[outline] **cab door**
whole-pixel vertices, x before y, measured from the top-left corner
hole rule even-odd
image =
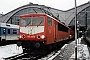
[[[54,21],[54,42],[58,41],[57,40],[57,23],[58,22]]]
[[[54,29],[52,22],[53,21],[52,18],[48,17],[47,22],[47,27],[48,25],[47,30],[47,43],[50,44],[54,42],[54,34],[53,31],[54,33],[53,29],[54,31],[53,27]]]

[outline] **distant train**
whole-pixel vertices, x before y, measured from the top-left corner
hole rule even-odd
[[[58,42],[64,41],[68,39],[73,38],[73,33],[74,35],[73,30],[70,29],[72,28],[70,28],[58,20],[53,17],[49,16],[50,15],[37,13],[35,14],[29,14],[21,15],[20,18],[20,22],[19,29],[20,27],[19,34],[19,40],[21,43],[23,47],[24,48],[29,49],[33,51],[34,50],[38,50],[38,49],[42,50],[45,49],[43,50],[47,49],[48,46],[49,48],[57,44],[57,43],[61,44]]]
[[[0,39],[1,43],[3,41],[11,41],[18,40],[18,35],[19,27],[20,26],[11,24],[5,23],[1,23],[0,21]]]
[[[86,31],[85,33],[85,37],[88,42],[90,43],[90,26],[89,26]]]

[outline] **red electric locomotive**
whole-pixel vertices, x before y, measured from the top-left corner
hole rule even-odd
[[[62,41],[63,41],[70,38],[72,35],[72,33],[70,36],[71,30],[71,29],[64,24],[62,23],[58,20],[46,14],[36,13],[32,13],[34,14],[29,14],[21,15],[20,18],[20,22],[19,29],[20,27],[19,35],[19,39],[22,43],[22,46],[27,49],[29,49],[33,51],[34,50],[36,50],[41,49],[39,50],[45,49],[46,46],[50,46]]]

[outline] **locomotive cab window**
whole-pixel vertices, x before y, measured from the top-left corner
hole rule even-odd
[[[52,18],[48,17],[48,26],[52,26]]]
[[[40,26],[38,25],[44,25],[44,17],[40,16],[35,16],[35,17],[23,18],[21,20],[21,26],[28,26],[32,25],[32,26],[36,25]]]

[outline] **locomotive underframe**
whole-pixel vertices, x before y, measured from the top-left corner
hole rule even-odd
[[[32,40],[34,41],[27,40],[23,40],[21,41],[20,41],[23,48],[28,49],[30,49],[30,51],[43,49],[44,45],[45,47],[45,42],[43,41],[36,41]]]
[[[28,53],[32,54],[33,51],[33,54],[43,54],[48,53],[46,52],[53,50],[51,49],[55,49],[59,47],[60,48],[66,43],[71,40],[64,40],[59,42],[51,43],[53,44],[48,44],[44,43],[47,41],[36,41],[32,40],[34,41],[27,40],[29,41],[23,40],[21,41],[20,41],[22,46],[24,50],[24,52],[28,52]]]

